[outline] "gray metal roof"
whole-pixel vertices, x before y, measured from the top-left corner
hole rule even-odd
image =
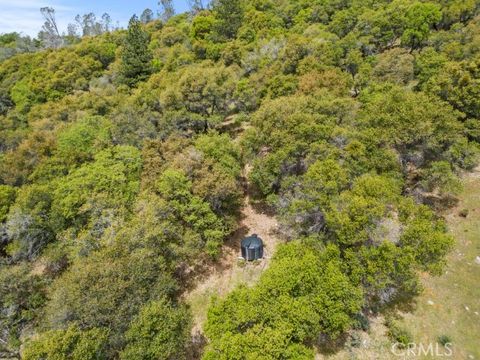
[[[241,245],[242,247],[251,248],[257,248],[263,246],[263,242],[262,239],[255,234],[252,235],[245,238],[241,241]]]

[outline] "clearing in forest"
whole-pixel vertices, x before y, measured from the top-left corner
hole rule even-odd
[[[245,188],[244,204],[241,211],[239,228],[223,246],[220,258],[213,266],[205,271],[196,281],[192,289],[185,294],[185,299],[191,308],[194,320],[194,325],[192,331],[193,335],[202,333],[202,327],[206,321],[207,311],[211,297],[215,295],[223,297],[241,283],[251,286],[256,283],[262,273],[268,266],[277,246],[280,242],[277,232],[278,224],[276,218],[252,203],[250,185],[247,180],[250,168],[247,164],[244,170]],[[246,262],[240,260],[240,243],[244,236],[256,233],[264,241],[264,258],[258,261]]]

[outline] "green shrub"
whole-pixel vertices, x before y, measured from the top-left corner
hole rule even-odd
[[[356,332],[354,332],[350,334],[349,343],[350,346],[354,348],[357,348],[361,346],[362,342],[362,340],[360,334]]]
[[[6,185],[0,185],[0,223],[4,221],[6,218],[11,205],[13,204],[16,196],[16,189],[10,186]]]
[[[39,338],[27,343],[22,358],[26,360],[41,360],[45,359],[58,360],[100,360],[107,359],[106,352],[106,342],[108,335],[108,330],[96,328],[84,331],[72,325],[65,330],[56,330],[50,331],[40,334]]]
[[[411,334],[407,329],[403,327],[395,320],[391,318],[388,318],[385,323],[388,328],[388,332],[387,333],[391,340],[397,343],[402,347],[406,347],[413,342],[413,338]]]
[[[447,335],[441,335],[437,338],[437,342],[443,346],[447,345],[452,343],[452,339]]]
[[[469,214],[469,210],[467,209],[462,209],[461,211],[460,209],[459,216],[466,218]]]
[[[359,313],[355,315],[354,320],[355,318],[355,323],[353,324],[353,328],[356,329],[364,331],[368,331],[370,328],[370,322],[367,316],[366,317],[363,313]]]
[[[165,360],[176,359],[180,360],[185,358],[185,346],[190,336],[190,315],[187,309],[182,306],[175,306],[163,299],[146,304],[140,311],[138,317],[134,319],[126,333],[127,345],[120,355],[120,359],[131,360]]]

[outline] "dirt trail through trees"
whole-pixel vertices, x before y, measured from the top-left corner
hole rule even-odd
[[[197,279],[194,288],[185,294],[185,300],[191,307],[194,319],[192,334],[197,335],[202,333],[202,328],[206,320],[207,310],[212,296],[224,296],[234,289],[239,284],[243,283],[250,286],[257,282],[261,274],[269,264],[272,256],[280,240],[276,233],[278,224],[275,217],[268,214],[260,208],[251,203],[250,186],[245,179],[245,193],[239,228],[223,246],[221,257],[217,263],[205,272],[202,278]],[[244,236],[255,233],[264,240],[264,259],[258,262],[246,263],[240,260],[240,242]],[[244,170],[244,178],[247,179],[250,168],[247,164]]]

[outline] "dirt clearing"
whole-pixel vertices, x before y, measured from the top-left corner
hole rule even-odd
[[[268,214],[260,208],[252,204],[250,194],[250,185],[245,179],[245,196],[238,229],[224,245],[220,259],[216,264],[206,271],[203,277],[198,278],[193,288],[184,295],[185,301],[190,305],[194,319],[194,324],[191,335],[197,335],[202,332],[202,328],[206,320],[208,306],[213,295],[223,297],[241,283],[251,286],[257,282],[261,274],[268,266],[277,246],[281,241],[276,234],[278,225],[276,218]],[[247,263],[240,260],[240,243],[244,236],[256,233],[264,241],[264,256],[263,260]],[[244,170],[244,177],[248,179],[250,169],[247,165]]]

